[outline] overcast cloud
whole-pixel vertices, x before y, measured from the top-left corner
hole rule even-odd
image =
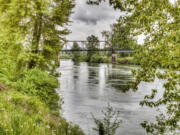
[[[98,6],[91,6],[86,4],[86,0],[76,0],[76,6],[73,11],[74,12],[71,17],[71,19],[72,23],[70,24],[69,28],[72,32],[71,34],[67,36],[67,39],[70,40],[86,40],[86,37],[93,34],[99,37],[99,39],[102,39],[101,32],[105,30],[110,30],[110,24],[112,24],[116,22],[116,21],[122,13],[120,11],[116,10],[116,11],[106,3],[103,3]]]
[[[72,33],[69,35],[67,37],[68,40],[86,40],[86,37],[93,34],[94,35],[98,36],[100,40],[104,40],[103,39],[101,35],[101,32],[105,30],[110,30],[110,25],[116,22],[120,15],[123,15],[123,13],[118,10],[115,11],[112,7],[111,8],[107,2],[104,2],[99,5],[100,6],[96,6],[88,5],[86,4],[86,0],[76,0],[76,6],[73,10],[74,13],[72,14],[70,19],[72,22],[69,27]],[[144,38],[146,38],[142,35],[138,37],[138,43],[143,44]],[[173,5],[177,0],[170,0],[170,1]]]

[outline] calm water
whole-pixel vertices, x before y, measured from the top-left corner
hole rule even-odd
[[[120,118],[123,122],[116,135],[146,135],[145,131],[139,124],[145,120],[152,121],[156,115],[156,111],[152,109],[140,106],[139,103],[143,98],[145,94],[151,93],[150,89],[163,89],[161,80],[157,80],[153,83],[143,83],[143,82],[139,85],[139,89],[136,93],[131,91],[124,93],[123,88],[126,84],[127,81],[133,79],[131,75],[131,69],[137,68],[132,66],[114,66],[110,64],[93,64],[83,63],[75,64],[70,60],[61,60],[61,66],[59,70],[62,74],[59,80],[61,84],[59,91],[60,95],[64,98],[63,113],[64,116],[67,120],[79,125],[83,129],[86,134],[95,135],[97,134],[91,129],[96,126],[95,125],[92,119],[91,112],[98,118],[102,118],[101,110],[107,107],[107,104],[110,103],[116,110],[120,111]]]

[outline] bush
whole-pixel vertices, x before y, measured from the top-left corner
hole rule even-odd
[[[97,53],[93,55],[92,56],[90,60],[91,63],[102,63],[103,61],[102,57]]]
[[[102,59],[103,63],[111,63],[112,61],[112,57],[102,56]]]
[[[82,62],[88,61],[86,60],[88,59],[87,54],[81,54],[80,59],[79,61]]]
[[[56,92],[55,87],[56,89],[59,85],[58,84],[58,80],[53,76],[52,76],[45,72],[40,70],[41,69],[34,68],[36,69],[33,69],[26,71],[22,74],[21,75],[17,82],[16,86],[17,86],[18,91],[25,93],[32,96],[36,96],[40,98],[42,101],[46,103],[49,108],[53,111],[57,111],[59,110],[59,106],[58,101],[59,103],[59,97],[57,93]]]
[[[80,60],[81,55],[80,52],[73,52],[72,59],[74,62],[79,62]]]
[[[47,106],[36,97],[32,96],[28,96],[20,93],[14,90],[7,90],[0,93],[0,135],[83,135],[83,133],[79,128],[78,126],[73,126],[72,124],[68,123],[64,119],[59,116],[58,116],[51,114],[51,112]]]
[[[126,57],[122,58],[117,58],[117,63],[120,64],[134,64],[132,62],[133,58],[131,57]]]
[[[96,119],[94,115],[92,114],[93,119],[96,125],[96,128],[93,129],[99,134],[97,135],[115,135],[117,130],[120,126],[120,125],[122,122],[123,121],[119,119],[119,116],[120,112],[113,109],[112,106],[111,107],[109,103],[108,106],[103,112],[102,110],[103,118],[104,119]]]
[[[72,56],[69,54],[63,54],[59,57],[62,59],[72,59]]]

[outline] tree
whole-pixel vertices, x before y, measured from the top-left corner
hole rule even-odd
[[[93,35],[87,37],[87,41],[88,41],[86,45],[88,51],[87,56],[87,61],[89,62],[91,59],[92,55],[96,53],[95,51],[98,50],[99,45],[99,41],[98,37],[97,37]]]
[[[81,50],[81,49],[76,41],[75,43],[74,41],[73,46],[71,50],[74,52],[72,52],[73,54],[73,58],[71,59],[75,62],[78,62],[80,58],[81,55],[80,52],[77,52]]]
[[[130,32],[130,28],[126,24],[122,18],[121,16],[117,21],[117,23],[114,23],[111,27],[111,31],[104,31],[102,32],[102,36],[105,37],[106,41],[108,42],[107,44],[108,48],[119,49],[133,49],[133,48],[136,43],[134,39],[133,38],[133,37]]]
[[[14,0],[8,1],[0,0],[0,18],[1,16],[0,25],[0,32],[4,34],[0,37],[4,40],[0,43],[4,46],[9,50],[14,45],[21,53],[17,54],[15,58],[17,63],[23,67],[27,67],[30,69],[36,67],[38,67],[44,70],[48,70],[53,73],[58,64],[58,59],[59,52],[63,45],[65,40],[62,36],[70,33],[64,26],[68,23],[70,14],[72,13],[71,11],[74,6],[74,0],[51,0],[53,1],[45,0]],[[16,69],[22,69],[19,65]],[[17,43],[11,43],[15,41]]]
[[[136,54],[136,58],[140,59],[141,68],[133,71],[133,75],[136,77],[136,81],[131,83],[131,88],[137,90],[138,86],[142,81],[147,82],[153,82],[156,78],[166,80],[164,84],[164,89],[163,96],[156,100],[154,98],[159,90],[152,90],[152,95],[148,95],[144,97],[144,101],[141,102],[141,105],[145,105],[151,107],[158,107],[165,104],[166,108],[166,112],[161,112],[161,115],[157,116],[156,122],[152,123],[148,122],[141,123],[148,133],[149,132],[155,135],[158,134],[178,134],[180,130],[180,71],[180,42],[179,38],[180,32],[180,16],[178,15],[180,11],[180,6],[179,8],[180,0],[173,1],[161,0],[147,0],[149,1],[141,0],[125,0],[127,1],[119,0],[109,0],[109,3],[115,8],[116,8],[131,14],[123,18],[128,26],[131,30],[131,33],[136,36],[144,34],[146,38],[145,37],[144,45]],[[99,0],[94,3],[99,5],[102,0]],[[159,68],[163,68],[163,72],[160,71]],[[89,2],[92,4],[95,2]]]
[[[17,90],[32,96],[40,96],[46,99],[51,98],[48,102],[44,102],[50,106],[52,105],[51,112],[54,108],[58,113],[59,108],[55,105],[59,105],[59,97],[55,90],[59,85],[56,75],[59,75],[56,73],[56,69],[58,66],[58,61],[57,57],[65,39],[62,37],[70,32],[65,27],[69,20],[69,16],[74,5],[74,1],[72,0],[10,0],[4,1],[0,0],[0,62],[1,60],[0,69],[0,83],[4,84],[7,88]],[[45,80],[52,81],[51,84],[46,83]],[[45,98],[45,95],[50,97]],[[27,82],[25,81],[27,78]]]
[[[108,42],[105,43],[105,47],[109,49],[135,49],[135,46],[137,46],[137,44],[133,37],[133,34],[132,36],[130,30],[131,30],[127,24],[126,26],[125,19],[124,21],[123,17],[119,17],[119,20],[118,18],[117,23],[115,23],[111,26],[111,30],[110,31],[106,31],[102,32],[102,36],[106,38],[104,39]],[[130,54],[125,53],[121,53],[121,56],[127,56]]]

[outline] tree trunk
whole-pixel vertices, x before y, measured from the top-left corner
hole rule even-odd
[[[42,13],[38,14],[38,16],[35,22],[34,27],[33,37],[32,44],[32,48],[31,52],[35,54],[38,54],[39,52],[39,45],[41,37],[42,27],[42,14],[40,14]],[[35,60],[31,59],[33,60],[30,60],[29,67],[30,69],[36,66],[36,64]]]

